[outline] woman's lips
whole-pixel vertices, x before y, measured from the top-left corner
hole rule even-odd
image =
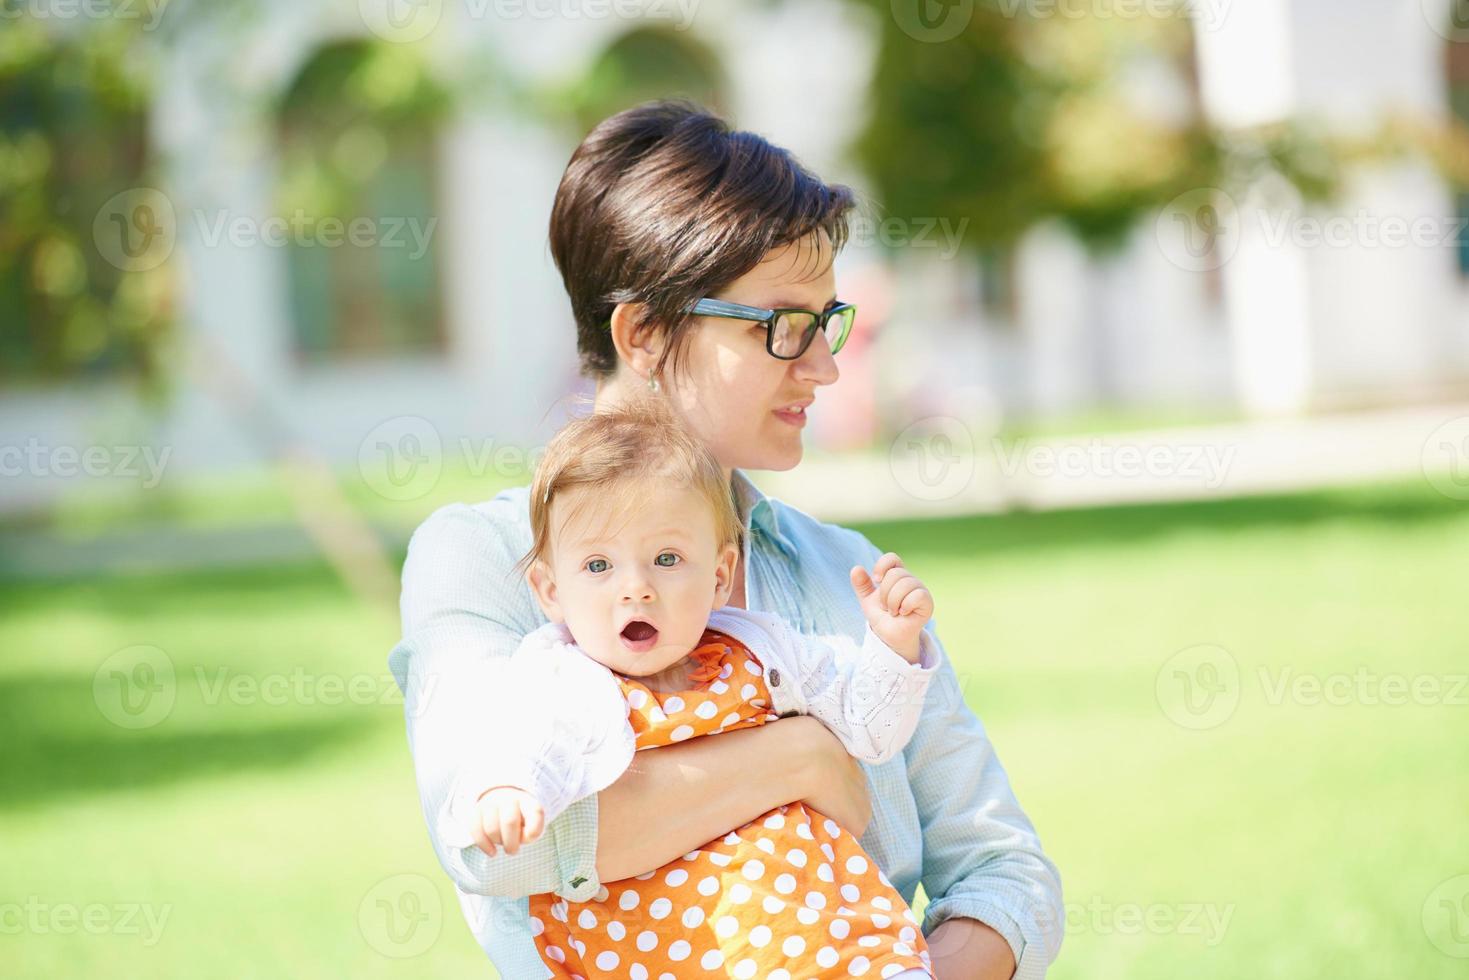
[[[658,630],[650,624],[644,621],[636,620],[629,623],[618,636],[626,649],[638,653],[646,652],[655,646],[658,638]]]
[[[801,428],[805,426],[807,420],[805,411],[795,412],[791,412],[783,410],[775,410],[774,413],[780,420],[797,428]]]

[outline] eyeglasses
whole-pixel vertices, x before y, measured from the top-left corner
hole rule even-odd
[[[790,308],[768,309],[742,305],[704,297],[688,307],[687,312],[700,315],[760,322],[767,327],[767,350],[774,357],[785,360],[797,359],[805,353],[818,331],[826,334],[832,355],[837,353],[845,343],[855,318],[856,307],[849,303],[838,303],[822,312]],[[834,324],[836,328],[835,336],[827,329]]]

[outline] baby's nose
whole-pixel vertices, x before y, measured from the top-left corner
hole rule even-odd
[[[645,577],[636,577],[624,583],[622,592],[624,601],[643,602],[651,602],[656,597],[650,581]]]

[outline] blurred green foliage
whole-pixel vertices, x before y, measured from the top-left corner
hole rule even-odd
[[[880,42],[870,101],[872,113],[855,149],[889,215],[913,217],[939,215],[970,222],[963,244],[980,251],[1006,246],[1039,220],[1058,219],[1094,248],[1117,244],[1136,222],[1182,193],[1205,187],[1239,188],[1271,170],[1284,176],[1312,200],[1327,197],[1339,183],[1340,152],[1327,136],[1306,121],[1293,121],[1248,131],[1225,132],[1206,125],[1198,100],[1190,26],[1181,3],[1176,18],[1027,17],[1025,4],[975,0],[973,13],[957,36],[936,43],[899,16],[887,16],[889,0],[853,0],[880,7]]]
[[[147,124],[151,88],[145,59],[140,57],[136,29],[126,22],[107,23],[59,34],[29,20],[7,18],[0,33],[0,378],[56,379],[105,372],[147,378],[156,373],[158,347],[167,334],[172,312],[172,280],[169,266],[128,273],[107,262],[93,242],[94,221],[105,202],[121,191],[147,185],[156,177]]]

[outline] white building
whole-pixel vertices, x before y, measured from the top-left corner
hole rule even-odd
[[[545,241],[550,205],[563,165],[582,134],[576,124],[551,124],[527,94],[569,90],[610,57],[630,63],[659,51],[713,92],[738,126],[768,134],[826,178],[864,185],[842,154],[861,124],[876,36],[868,15],[839,0],[734,5],[642,0],[643,19],[617,17],[627,3],[344,0],[328,4],[276,4],[242,34],[207,31],[174,44],[150,122],[169,174],[161,196],[122,197],[124,209],[145,200],[173,213],[167,247],[180,271],[179,321],[186,333],[172,398],[157,418],[118,385],[0,392],[0,446],[90,446],[132,432],[171,449],[170,478],[251,464],[293,442],[348,464],[395,419],[426,420],[447,447],[462,438],[533,447],[554,431],[576,382],[574,329]],[[1469,381],[1469,237],[1454,219],[1465,211],[1444,182],[1422,165],[1356,172],[1346,201],[1322,212],[1273,196],[1265,213],[1250,199],[1191,198],[1139,227],[1121,253],[1098,260],[1057,228],[1038,227],[1023,240],[1005,276],[986,275],[969,253],[854,246],[842,259],[838,281],[886,327],[874,358],[857,344],[813,431],[830,445],[850,444],[927,414],[1056,415],[1103,406],[1281,413],[1432,397]],[[1242,125],[1310,112],[1345,128],[1368,128],[1389,111],[1469,118],[1469,30],[1455,28],[1452,0],[1387,4],[1367,0],[1236,0],[1220,23],[1195,29],[1201,106],[1217,122]],[[317,103],[293,118],[292,96],[335,53],[381,38],[426,43],[444,77],[482,79],[435,129],[386,147],[332,130],[339,161],[387,160],[378,212],[403,219],[368,232],[400,244],[378,267],[362,265],[389,249],[305,249],[274,237],[291,141],[311,141]],[[75,486],[52,475],[6,470],[4,504],[33,507]],[[1385,244],[1396,226],[1438,228],[1432,244]],[[1199,222],[1205,214],[1219,233],[1201,249]],[[841,56],[812,63],[812,39]]]

